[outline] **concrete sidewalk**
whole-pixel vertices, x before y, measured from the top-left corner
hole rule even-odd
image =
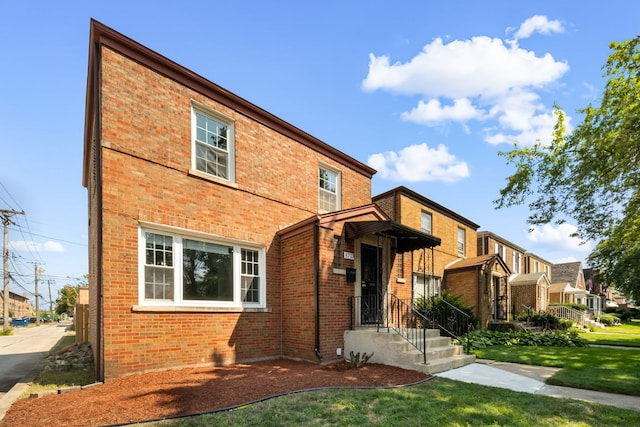
[[[464,382],[509,389],[516,391],[561,398],[581,400],[633,410],[640,411],[640,397],[607,393],[545,384],[545,380],[561,369],[526,365],[479,359],[475,363],[434,375],[436,376]]]

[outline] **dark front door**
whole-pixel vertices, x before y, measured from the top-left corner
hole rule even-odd
[[[382,310],[382,288],[381,284],[382,280],[381,274],[382,272],[381,249],[367,244],[361,244],[360,260],[361,274],[361,324],[374,324],[379,322],[382,318],[381,314]]]
[[[493,320],[507,320],[507,278],[493,277],[493,296],[494,298],[492,314]]]

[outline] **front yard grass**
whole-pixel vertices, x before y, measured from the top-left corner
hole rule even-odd
[[[579,401],[561,399],[454,381],[442,378],[435,378],[421,385],[394,389],[346,390],[317,391],[294,394],[250,405],[234,411],[159,422],[152,425],[183,427],[228,426],[325,426],[329,425],[352,426],[496,426],[537,427],[576,426],[623,426],[640,425],[640,412]]]
[[[618,326],[608,326],[604,328],[598,328],[593,332],[580,333],[580,337],[590,344],[603,345],[625,346],[634,347],[640,347],[640,320],[634,320]]]

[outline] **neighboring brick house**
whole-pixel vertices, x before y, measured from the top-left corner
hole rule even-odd
[[[537,273],[541,272],[546,274],[550,282],[552,282],[551,269],[552,263],[546,260],[531,252],[525,252],[525,268],[524,273],[527,274],[533,273]]]
[[[373,197],[373,202],[383,210],[392,220],[430,235],[435,236],[441,240],[441,244],[431,250],[415,251],[411,260],[399,257],[401,267],[397,271],[396,281],[400,284],[410,280],[412,292],[415,297],[438,294],[440,291],[445,268],[453,262],[459,259],[475,256],[475,251],[477,224],[416,192],[405,187],[400,186]]]
[[[360,297],[365,293],[384,299],[391,291],[409,295],[405,288],[390,282],[396,253],[409,253],[438,245],[441,240],[395,222],[371,202],[371,178],[375,170],[245,100],[100,23],[92,19],[85,119],[83,185],[87,188],[89,205],[90,342],[93,348],[98,379],[105,380],[133,373],[187,366],[218,365],[281,357],[327,362],[340,359],[343,333],[355,321],[347,298]],[[368,323],[363,302],[356,323]]]
[[[32,316],[34,313],[33,305],[27,298],[26,294],[20,295],[10,291],[9,294],[9,301],[8,308],[10,317],[18,318],[26,316]],[[4,298],[0,298],[0,314],[4,313]]]
[[[489,231],[479,231],[477,234],[478,238],[477,249],[477,255],[483,255],[496,254],[500,255],[509,268],[512,274],[520,274],[525,273],[525,258],[526,250]]]
[[[552,278],[550,290],[550,303],[574,303],[587,305],[587,294],[584,277],[582,263],[578,261],[569,263],[555,264],[551,265],[551,272]]]
[[[373,197],[373,201],[392,219],[402,224],[435,236],[441,240],[441,244],[429,250],[412,252],[413,260],[404,260],[403,275],[396,277],[399,283],[411,278],[414,297],[438,294],[442,289],[461,296],[461,301],[471,308],[484,326],[490,321],[507,320],[509,311],[507,280],[511,272],[503,259],[491,256],[476,257],[478,243],[477,224],[441,205],[405,187],[401,186]]]
[[[490,254],[457,260],[444,271],[443,289],[453,294],[461,296],[461,300],[466,306],[473,307],[474,313],[478,318],[482,329],[487,328],[490,323],[507,321],[510,316],[510,308],[508,304],[510,297],[510,288],[507,283],[511,273],[508,267],[500,256],[496,254]]]

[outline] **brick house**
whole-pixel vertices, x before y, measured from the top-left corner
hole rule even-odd
[[[480,328],[487,328],[490,323],[508,321],[510,316],[510,307],[508,303],[510,299],[510,288],[508,282],[511,272],[502,258],[495,253],[463,259],[459,259],[447,267],[445,271],[443,288],[455,295],[461,295],[461,300],[466,306],[473,307],[474,313],[480,322]]]
[[[476,231],[479,226],[470,220],[408,188],[401,186],[373,197],[373,202],[378,206],[392,219],[404,225],[437,237],[441,240],[441,244],[429,250],[413,252],[410,260],[399,257],[399,267],[395,281],[400,284],[410,281],[413,297],[438,294],[442,287],[442,280],[446,268],[457,260],[475,256],[476,248]]]
[[[525,266],[524,274],[536,273],[540,272],[545,273],[550,282],[552,282],[551,269],[552,263],[531,252],[525,252]]]
[[[484,327],[491,321],[506,320],[509,314],[507,281],[511,271],[502,258],[491,256],[477,256],[477,246],[479,241],[477,224],[441,205],[405,187],[401,186],[373,197],[373,201],[392,219],[402,224],[435,236],[441,240],[441,244],[429,250],[412,252],[412,260],[404,260],[404,268],[398,271],[410,273],[400,274],[397,278],[398,283],[403,283],[409,274],[412,285],[412,294],[414,298],[424,295],[437,295],[442,289],[461,297],[461,301],[467,306],[471,308]]]
[[[8,309],[10,317],[20,318],[26,316],[32,316],[34,313],[34,309],[32,303],[28,299],[26,293],[23,293],[22,295],[9,291],[9,300]],[[0,298],[0,314],[4,313],[4,298]],[[4,294],[1,295],[4,297]]]
[[[520,274],[525,272],[526,250],[496,234],[489,231],[478,231],[477,255],[482,256],[480,255],[496,254],[500,255],[511,271],[512,274]]]
[[[587,305],[587,291],[585,285],[582,263],[578,262],[573,262],[557,264],[553,264],[551,269],[553,280],[551,281],[550,294],[550,303],[574,303]]]
[[[93,19],[91,25],[85,119],[83,185],[87,188],[89,216],[90,335],[98,379],[105,380],[133,373],[189,366],[219,365],[282,357],[325,363],[341,359],[344,331],[353,325],[379,321],[378,314],[371,318],[369,301],[383,306],[390,292],[408,295],[407,287],[389,280],[396,270],[396,254],[418,252],[441,244],[438,238],[392,221],[386,213],[371,202],[371,178],[375,170],[236,95]],[[348,304],[358,297],[358,305]]]

